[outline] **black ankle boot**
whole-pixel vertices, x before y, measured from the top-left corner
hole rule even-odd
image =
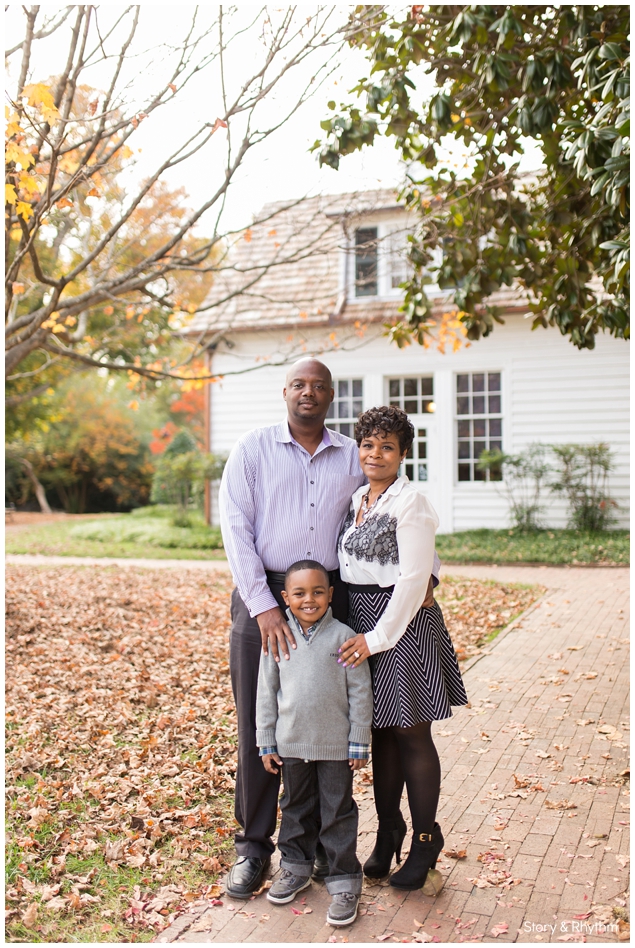
[[[373,851],[363,867],[363,871],[366,876],[373,878],[381,878],[389,874],[393,855],[396,855],[396,862],[401,864],[401,848],[406,832],[406,824],[400,812],[398,817],[393,820],[380,822]]]
[[[423,888],[429,870],[435,867],[439,855],[444,845],[444,839],[439,824],[435,822],[432,834],[419,834],[419,837],[413,837],[411,848],[407,859],[402,868],[392,875],[389,881],[391,886],[401,889],[412,890]]]

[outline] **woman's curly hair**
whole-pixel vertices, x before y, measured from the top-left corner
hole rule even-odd
[[[415,430],[406,412],[395,406],[383,406],[370,409],[360,415],[355,430],[355,437],[358,447],[363,439],[373,435],[387,436],[392,433],[397,436],[402,455],[409,450],[414,440]]]

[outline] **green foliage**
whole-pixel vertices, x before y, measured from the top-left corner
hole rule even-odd
[[[552,485],[552,490],[563,494],[567,497],[570,507],[570,524],[574,529],[590,531],[600,531],[609,527],[614,520],[614,509],[618,507],[616,502],[610,498],[608,490],[608,475],[614,466],[613,453],[606,443],[584,445],[572,444],[551,447],[559,463],[557,478]]]
[[[530,445],[525,451],[515,455],[506,454],[501,451],[483,451],[477,465],[479,469],[497,473],[502,471],[502,489],[507,498],[513,523],[520,530],[535,530],[539,528],[541,515],[543,507],[541,503],[541,492],[546,477],[552,469],[546,459],[547,447],[538,443]]]
[[[136,516],[130,516],[97,520],[71,525],[68,534],[71,543],[76,540],[91,540],[106,544],[117,543],[157,546],[167,549],[214,550],[222,549],[222,541],[219,529],[208,527],[200,514],[195,511],[188,511],[188,526],[172,524],[179,518],[180,508],[168,507],[166,512],[168,516],[144,515],[147,508],[140,508]]]
[[[147,447],[147,440],[137,426],[135,413],[127,410],[115,386],[100,377],[72,376],[61,386],[50,409],[46,424],[7,445],[7,457],[15,473],[20,458],[27,458],[52,501],[68,512],[81,513],[93,509],[124,509],[148,502],[153,467]],[[31,487],[23,476],[17,479],[11,474],[11,490],[23,492],[14,502],[23,502],[30,495]]]
[[[450,290],[471,341],[487,335],[502,318],[488,300],[494,292],[516,282],[528,291],[534,328],[556,326],[577,348],[593,348],[598,331],[629,339],[629,90],[630,63],[629,6],[474,6],[459,8],[450,6],[410,7],[393,17],[385,6],[357,6],[351,17],[350,44],[366,50],[369,72],[352,91],[365,100],[365,110],[357,104],[342,104],[337,114],[321,123],[327,140],[315,143],[322,163],[337,169],[341,156],[371,144],[377,135],[391,136],[410,170],[401,200],[416,215],[409,251],[412,275],[406,284],[403,327],[419,343],[426,332],[430,306],[424,287],[432,270],[441,289]],[[518,165],[528,138],[542,151],[543,169],[531,179],[519,175]],[[460,173],[442,154],[448,149],[464,153],[466,168]],[[432,78],[435,91],[422,103],[420,86]],[[443,247],[443,262],[434,269],[432,250]],[[594,281],[603,281],[603,293]]]
[[[449,534],[438,534],[436,538],[436,548],[443,563],[549,564],[558,565],[570,565],[597,564],[607,566],[616,565],[625,566],[629,564],[630,554],[630,542],[628,530],[613,530],[599,533],[574,530],[537,530],[533,531],[480,529]]]
[[[152,485],[151,499],[152,503],[168,503],[177,505],[177,512],[173,521],[176,526],[188,527],[190,502],[199,506],[202,502],[205,480],[216,480],[220,478],[224,465],[224,460],[199,451],[194,440],[190,434],[183,430],[177,434],[166,450],[158,459]]]

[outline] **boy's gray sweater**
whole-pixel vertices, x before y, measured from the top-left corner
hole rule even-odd
[[[330,608],[308,642],[302,634],[296,634],[296,649],[290,649],[290,658],[276,663],[271,653],[260,657],[256,713],[256,742],[259,747],[277,746],[278,755],[313,760],[345,760],[349,757],[348,742],[369,744],[373,705],[371,680],[368,661],[355,669],[338,664],[338,648],[355,634],[350,628],[333,618]]]

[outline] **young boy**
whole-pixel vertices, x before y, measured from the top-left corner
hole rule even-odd
[[[288,661],[275,662],[271,653],[260,656],[256,716],[256,740],[266,770],[274,774],[282,766],[284,791],[280,801],[282,817],[278,840],[282,872],[266,897],[276,905],[291,902],[297,893],[309,886],[318,836],[325,849],[330,864],[326,887],[333,900],[327,914],[327,922],[336,926],[349,925],[355,920],[362,886],[362,869],[356,855],[358,812],[352,793],[353,773],[367,762],[372,714],[372,690],[368,662],[351,669],[338,664],[338,648],[353,634],[348,627],[334,619],[329,605],[333,592],[326,569],[317,561],[305,560],[293,564],[286,572],[283,596],[289,607],[287,613],[297,644]]]

